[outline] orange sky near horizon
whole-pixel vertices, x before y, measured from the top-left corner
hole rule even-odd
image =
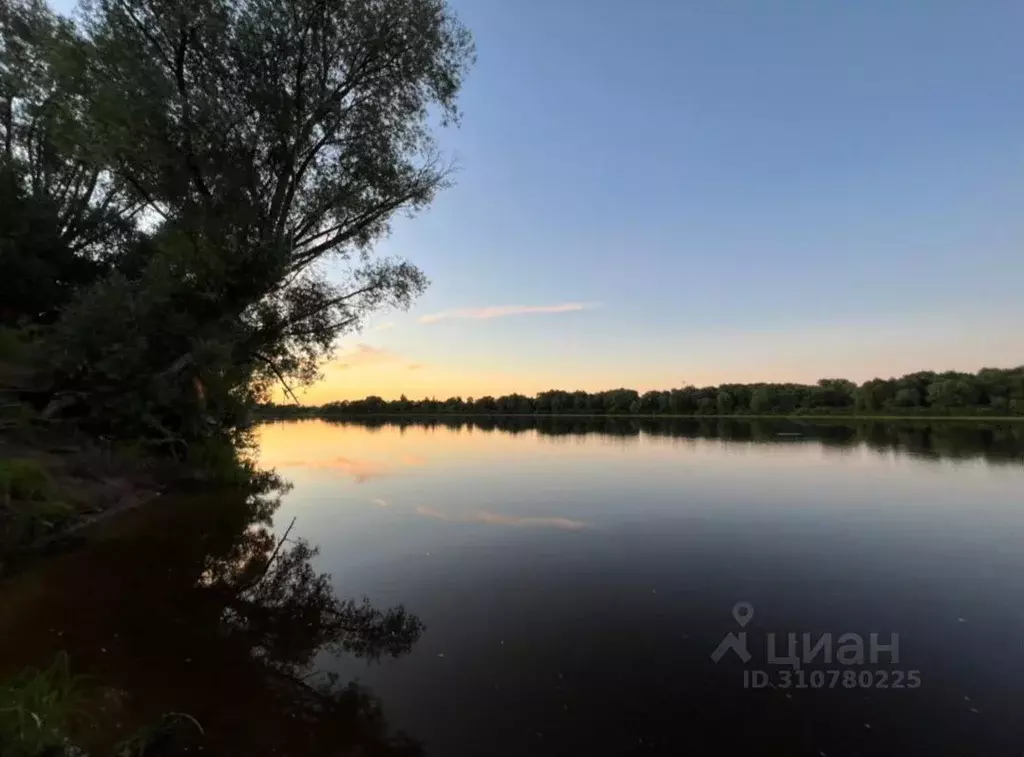
[[[370,330],[342,349],[322,368],[323,378],[311,386],[295,390],[302,403],[312,405],[376,395],[391,400],[405,394],[409,399],[496,396],[517,392],[531,396],[548,389],[599,391],[623,386],[643,391],[693,384],[697,386],[765,381],[813,383],[823,377],[844,377],[859,383],[871,378],[896,376],[919,370],[955,370],[973,372],[983,367],[1009,367],[1024,363],[1024,335],[1008,332],[979,341],[977,326],[967,323],[955,331],[939,321],[932,330],[912,323],[899,328],[829,328],[782,334],[743,333],[721,341],[694,342],[688,351],[666,350],[652,356],[643,350],[609,344],[605,354],[573,353],[569,345],[565,355],[515,355],[503,360],[501,354],[481,354],[467,347],[460,357],[460,345],[427,340],[417,324],[380,334]],[[276,402],[290,401],[279,387],[273,396]]]

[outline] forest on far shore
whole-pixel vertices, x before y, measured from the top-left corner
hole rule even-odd
[[[391,401],[373,395],[359,400],[342,400],[315,406],[267,404],[262,409],[264,414],[276,417],[394,413],[423,414],[456,413],[507,414],[597,414],[688,415],[831,414],[898,415],[932,414],[949,416],[980,415],[988,417],[1024,416],[1024,365],[1008,369],[984,368],[975,373],[921,371],[890,379],[875,378],[858,385],[846,379],[820,379],[816,384],[776,383],[730,384],[703,387],[687,386],[667,390],[642,392],[621,388],[598,392],[549,390],[531,397],[519,394],[480,397],[410,400],[404,395]]]

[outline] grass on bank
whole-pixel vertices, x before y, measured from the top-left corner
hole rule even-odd
[[[82,678],[71,674],[67,655],[60,652],[51,666],[44,670],[28,669],[18,676],[0,684],[0,753],[6,757],[47,757],[68,754],[67,730],[82,714]]]
[[[258,474],[247,442],[218,436],[190,441],[178,455],[157,455],[144,439],[109,439],[87,435],[70,422],[50,422],[6,390],[0,375],[0,573],[27,554],[61,537],[64,533],[146,501],[169,488],[245,486]]]
[[[29,458],[0,459],[0,522],[3,526],[0,543],[10,545],[27,543],[46,535],[65,524],[74,514],[74,508],[59,497],[56,486],[48,470],[37,460]]]
[[[16,677],[0,682],[0,754],[4,757],[86,757],[86,753],[72,743],[68,735],[90,720],[86,714],[86,677],[72,675],[68,655],[61,651],[50,666],[44,670],[29,668]],[[114,747],[111,757],[147,757],[172,744],[184,733],[204,735],[203,728],[190,714],[167,712],[152,724],[141,729]]]

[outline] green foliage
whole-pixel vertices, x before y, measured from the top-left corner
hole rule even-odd
[[[47,470],[37,461],[29,459],[0,459],[0,521],[5,525],[0,542],[8,546],[29,543],[51,532],[72,517],[74,510],[69,504],[56,499],[55,485]]]
[[[920,394],[915,388],[909,387],[904,387],[896,390],[895,395],[892,400],[891,407],[900,408],[910,408],[920,406]]]
[[[29,669],[14,679],[0,683],[0,752],[6,757],[41,757],[63,754],[66,741],[66,731],[80,713],[82,678],[71,675],[67,654],[60,653],[52,665],[44,671]]]
[[[0,125],[3,146],[0,159],[0,269],[0,324],[51,323],[79,289],[92,284],[108,270],[117,248],[134,234],[131,219],[140,205],[128,196],[122,184],[96,160],[95,133],[86,109],[91,95],[88,48],[69,21],[53,15],[42,2],[12,0],[5,9],[3,43],[0,51]]]
[[[213,485],[247,489],[269,474],[258,469],[255,464],[255,451],[251,440],[245,436],[237,436],[231,440],[218,436],[193,442],[189,445],[185,459],[186,467],[192,477]]]
[[[53,489],[53,484],[50,476],[46,469],[36,460],[15,458],[0,460],[0,497],[4,502],[9,504],[11,500],[26,500],[45,501],[51,497]]]
[[[15,678],[0,683],[0,753],[7,757],[59,757],[83,753],[71,745],[67,735],[84,716],[84,677],[71,675],[68,655],[62,651],[47,670],[28,669]],[[112,757],[142,757],[158,753],[184,728],[203,734],[202,726],[190,714],[170,712],[163,715],[158,721],[140,730],[114,748]]]
[[[487,395],[474,401],[455,397],[443,401],[429,399],[387,401],[375,396],[361,400],[332,402],[315,409],[293,405],[264,405],[260,413],[265,417],[299,417],[317,414],[334,415],[389,413],[481,413],[485,414],[736,415],[781,414],[810,415],[910,413],[945,415],[1024,415],[1024,366],[1008,369],[985,368],[975,374],[920,372],[893,379],[872,379],[859,386],[846,379],[822,379],[814,385],[790,384],[729,384],[699,388],[691,386],[664,391],[649,391],[641,395],[632,390],[620,389],[594,393],[553,390],[542,392],[531,398],[516,394],[495,398]]]
[[[193,443],[219,436],[229,439],[248,424],[250,408],[277,383],[309,383],[341,334],[358,329],[368,314],[383,308],[406,308],[428,285],[422,272],[404,260],[373,258],[372,251],[395,213],[420,211],[450,182],[451,170],[439,157],[430,124],[458,122],[457,96],[474,55],[470,35],[443,0],[348,0],[329,4],[308,0],[285,4],[263,0],[140,0],[130,4],[109,0],[88,3],[79,26],[57,16],[36,0],[15,0],[5,9],[4,44],[0,50],[0,255],[0,324],[41,324],[39,385],[47,387],[44,416],[72,419],[98,435],[145,439],[151,448],[183,460]],[[333,262],[331,281],[323,274],[326,261]]]

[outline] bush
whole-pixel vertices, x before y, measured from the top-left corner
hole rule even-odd
[[[0,515],[4,517],[3,541],[16,545],[31,542],[51,532],[70,519],[74,511],[72,507],[58,499],[55,485],[46,469],[37,461],[30,459],[0,459]]]
[[[48,472],[38,461],[30,459],[15,458],[11,459],[0,460],[0,496],[5,504],[9,505],[12,500],[23,500],[46,501],[52,497],[54,489],[52,480]]]
[[[0,683],[0,753],[7,757],[39,757],[64,754],[67,743],[65,732],[80,711],[82,677],[71,676],[67,654],[61,652],[50,667],[43,671],[28,669],[16,678]]]

